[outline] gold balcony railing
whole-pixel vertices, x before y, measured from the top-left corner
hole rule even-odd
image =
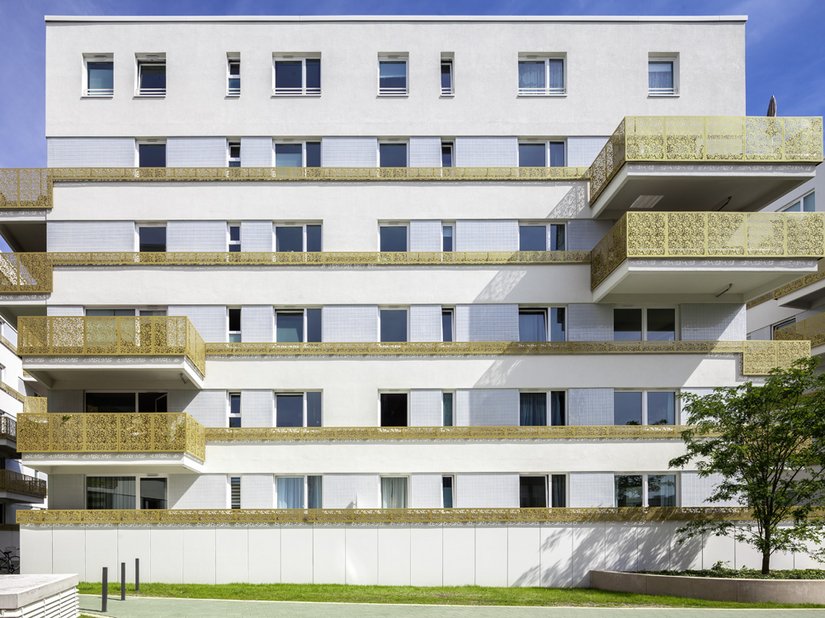
[[[53,273],[52,265],[46,253],[0,253],[0,294],[46,294],[52,291],[53,282],[52,277]]]
[[[0,471],[0,491],[34,497],[42,499],[46,494],[47,490],[46,485],[46,481],[14,471],[4,469]]]
[[[188,318],[179,316],[132,317],[48,316],[20,317],[18,321],[19,333],[18,351],[21,356],[185,356],[201,374],[205,374],[205,344]]]
[[[731,521],[749,521],[753,517],[747,509],[735,507],[624,507],[620,508],[494,508],[404,509],[220,509],[187,510],[183,509],[155,510],[31,510],[17,511],[17,523],[24,525],[70,526],[75,525],[166,525],[209,526],[213,525],[368,524],[484,524],[630,522],[647,523],[668,521],[683,522],[704,519]]]
[[[16,419],[6,414],[0,414],[0,439],[11,441],[16,441],[17,432],[16,429]]]
[[[187,454],[203,462],[205,458],[205,429],[187,413],[24,413],[18,416],[18,450],[22,453],[108,454],[135,453],[154,453]]]
[[[825,256],[825,213],[663,212],[626,212],[591,252],[591,288],[595,289],[601,283],[623,262],[632,258],[665,259],[725,258],[820,258]]]
[[[628,162],[659,162],[682,163],[720,162],[729,163],[820,163],[823,158],[823,126],[821,117],[647,116],[643,117],[626,117],[611,136],[590,167],[590,203],[594,203],[616,173]]]
[[[51,174],[47,168],[2,168],[0,172],[0,210],[29,210],[48,209],[52,208],[53,196],[53,182]]]
[[[777,329],[774,333],[774,338],[778,340],[788,341],[795,340],[808,340],[813,348],[825,344],[825,312],[815,315]]]

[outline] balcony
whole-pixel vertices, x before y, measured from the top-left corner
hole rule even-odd
[[[777,329],[774,333],[774,339],[783,341],[804,340],[810,341],[813,355],[820,355],[825,353],[825,319],[825,313],[820,313]]]
[[[137,317],[38,316],[34,317],[22,317],[18,320],[19,334],[18,354],[23,358],[23,368],[51,388],[59,388],[61,383],[71,384],[73,388],[140,388],[143,384],[161,388],[201,387],[205,371],[205,344],[188,318],[179,316]]]
[[[0,471],[0,500],[7,502],[42,502],[46,495],[46,481],[14,471],[4,469]]]
[[[617,294],[673,294],[695,294],[719,297],[723,294],[742,302],[762,290],[772,288],[817,270],[817,260],[825,256],[825,213],[634,212],[627,212],[591,252],[591,284],[596,302]]]
[[[16,419],[8,414],[0,413],[0,456],[12,458],[17,451],[16,440],[17,442]]]
[[[0,253],[0,295],[18,295],[43,296],[51,293],[53,285],[53,272],[52,265],[46,253]]]
[[[823,158],[823,126],[821,117],[652,117],[625,117],[590,167],[590,202],[594,216],[605,215],[614,218],[633,207],[653,207],[663,210],[757,210],[815,175],[814,168]]]
[[[34,168],[30,169],[14,168],[0,169],[0,210],[12,210],[21,211],[50,209],[52,205],[52,193],[53,183],[51,174],[47,168]]]
[[[112,469],[157,472],[190,470],[201,471],[205,456],[205,429],[189,415],[182,413],[59,413],[23,413],[18,418],[18,449],[25,465],[47,472],[53,467],[82,466],[86,472],[97,469],[111,473]]]

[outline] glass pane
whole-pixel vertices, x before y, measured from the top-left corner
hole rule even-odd
[[[88,476],[86,480],[86,509],[136,509],[136,486],[135,477],[100,477]]]
[[[139,252],[166,252],[166,227],[138,227],[139,245]]]
[[[295,144],[275,144],[275,163],[276,167],[302,167],[303,163],[302,154],[303,145],[299,143]]]
[[[275,62],[275,85],[276,89],[286,88],[299,89],[303,88],[302,79],[302,61],[298,60],[280,60]]]
[[[406,89],[406,61],[379,61],[379,88],[399,88]]]
[[[616,503],[617,507],[642,507],[642,475],[617,475],[615,479]]]
[[[453,237],[454,233],[454,228],[450,225],[442,226],[442,251],[447,252],[452,252],[454,249],[454,241]]]
[[[167,479],[163,478],[141,478],[140,483],[140,509],[167,509],[167,504],[166,497]]]
[[[453,310],[442,310],[442,341],[446,342],[450,342],[454,340],[453,335]]]
[[[805,212],[815,212],[816,209],[815,204],[815,193],[812,192],[804,197],[802,201],[802,206],[803,204],[802,210]]]
[[[138,401],[137,412],[157,412],[164,413],[168,411],[168,397],[166,392],[140,392],[137,397]]]
[[[322,508],[322,476],[307,476],[307,508],[315,509],[316,508]]]
[[[386,478],[381,478],[382,502],[382,508],[407,508],[407,478],[394,477]]]
[[[389,167],[407,167],[407,145],[404,143],[384,143],[379,145],[380,167],[388,168]]]
[[[381,426],[390,427],[394,426],[403,427],[408,425],[407,420],[407,393],[383,393],[380,395],[381,417]]]
[[[658,341],[671,341],[675,340],[675,331],[676,327],[675,320],[675,309],[647,309],[647,339]]]
[[[229,76],[240,76],[240,60],[231,60],[228,62],[229,72]]]
[[[676,398],[674,392],[647,392],[647,401],[648,425],[660,425],[662,424],[671,425],[675,424],[675,404]]]
[[[304,477],[277,477],[277,508],[282,509],[304,509]]]
[[[241,81],[239,77],[228,77],[228,89],[235,91],[240,90]]]
[[[549,142],[550,158],[550,167],[563,167],[566,165],[565,148],[565,142]]]
[[[519,167],[546,167],[546,147],[544,143],[522,143],[518,145],[519,153]]]
[[[565,308],[562,307],[550,308],[550,341],[566,341],[566,313]]]
[[[784,209],[784,212],[801,212],[801,201],[798,201]]]
[[[544,508],[547,506],[546,485],[546,477],[542,476],[523,476],[519,478],[520,492],[520,508]]]
[[[292,226],[286,227],[277,226],[275,234],[276,236],[276,252],[299,252],[303,251],[303,228],[299,226],[297,227]]]
[[[298,313],[284,312],[276,312],[276,342],[302,342],[304,339],[303,335],[304,327],[304,319],[303,312]]]
[[[407,251],[407,226],[381,226],[379,230],[380,238],[380,245],[379,250],[382,252],[399,252]]]
[[[547,397],[545,393],[520,393],[520,426],[547,426]]]
[[[547,341],[546,324],[546,312],[543,310],[519,310],[519,341],[526,342],[542,342]]]
[[[322,342],[322,310],[319,308],[306,309],[307,325],[307,334],[306,341],[311,342]]]
[[[307,142],[305,146],[306,150],[306,167],[321,167],[321,142]]]
[[[403,309],[385,309],[380,311],[380,342],[403,342],[407,341],[407,310]]]
[[[140,89],[160,89],[162,90],[166,88],[166,69],[165,64],[157,65],[140,64]]]
[[[88,62],[87,65],[88,90],[104,90],[111,91],[113,88],[113,62]]]
[[[240,241],[240,226],[236,226],[232,225],[233,226],[229,226],[229,235],[230,241]]]
[[[305,59],[306,73],[306,87],[309,89],[320,89],[321,85],[321,59]]]
[[[166,144],[139,144],[138,148],[139,160],[139,167],[166,167]]]
[[[443,476],[442,479],[442,504],[443,508],[453,508],[453,477],[449,476]]]
[[[519,73],[519,88],[534,88],[544,89],[546,76],[545,71],[545,61],[519,61],[518,65]]]
[[[307,225],[306,230],[307,252],[321,252],[321,233],[322,225]]]
[[[551,506],[555,508],[562,508],[566,507],[566,475],[551,475]]]
[[[241,413],[241,393],[229,393],[230,413],[237,415]]]
[[[550,251],[562,251],[566,249],[566,226],[563,224],[550,224]]]
[[[442,167],[448,168],[453,166],[453,148],[452,144],[444,144],[441,151],[442,153]]]
[[[276,397],[276,426],[281,427],[303,427],[303,395],[299,394],[278,394]]]
[[[240,416],[233,416],[228,418],[228,426],[231,428],[240,428],[242,425],[242,420]]]
[[[556,426],[562,426],[566,425],[566,393],[563,391],[553,391],[550,393],[551,401],[551,425]]]
[[[561,59],[550,59],[548,62],[549,66],[550,82],[550,89],[556,91],[564,91],[564,61]]]
[[[318,427],[322,426],[322,393],[318,391],[311,391],[306,393],[307,409],[307,427]]]
[[[648,506],[655,507],[653,506],[670,507],[676,506],[676,475],[669,474],[665,475],[648,475]]]
[[[674,86],[673,77],[673,62],[669,61],[649,61],[649,89],[654,90],[672,90]]]
[[[453,393],[449,392],[442,393],[442,422],[445,427],[453,426],[454,423],[453,418]]]
[[[448,62],[442,62],[441,65],[440,78],[441,76],[441,86],[442,90],[452,90],[452,63]]]
[[[228,330],[236,332],[241,331],[241,310],[238,308],[230,308],[228,311]]]
[[[547,230],[545,225],[521,225],[519,228],[519,251],[546,251],[547,247]]]
[[[614,394],[614,425],[642,425],[642,392],[634,392],[616,391]]]
[[[85,396],[86,401],[85,412],[135,412],[136,398],[134,392],[124,393],[101,393],[87,392]]]
[[[642,309],[614,309],[614,340],[630,340],[637,341],[641,340],[642,330]]]

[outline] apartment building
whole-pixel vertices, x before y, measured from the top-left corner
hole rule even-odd
[[[144,580],[176,582],[295,582],[586,586],[590,570],[750,564],[758,558],[730,540],[712,538],[677,547],[675,530],[692,516],[747,517],[736,505],[706,503],[713,481],[667,464],[682,452],[680,396],[754,379],[811,352],[808,341],[748,340],[747,301],[815,272],[825,252],[825,220],[819,212],[764,213],[764,207],[810,180],[822,156],[822,118],[750,118],[745,115],[744,18],[410,18],[49,17],[46,21],[48,169],[3,171],[0,230],[15,251],[3,256],[2,312],[18,329],[21,366],[49,392],[26,400],[17,444],[25,465],[49,475],[49,509],[20,515],[23,572],[79,572],[86,582],[99,579],[101,567],[141,559]],[[805,555],[786,555],[776,562],[807,565]]]

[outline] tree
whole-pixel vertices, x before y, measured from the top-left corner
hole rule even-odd
[[[689,417],[690,428],[682,433],[687,453],[670,461],[671,468],[682,468],[694,461],[700,477],[716,475],[721,479],[708,498],[708,502],[737,502],[751,511],[754,523],[738,524],[706,518],[690,522],[679,530],[681,540],[709,533],[732,537],[753,546],[762,554],[761,573],[769,574],[771,555],[778,551],[803,552],[825,562],[825,551],[821,546],[825,536],[825,520],[821,509],[825,495],[825,374],[816,374],[817,361],[806,357],[789,368],[773,370],[762,385],[747,382],[737,386],[718,388],[708,395],[685,394],[685,409]]]

